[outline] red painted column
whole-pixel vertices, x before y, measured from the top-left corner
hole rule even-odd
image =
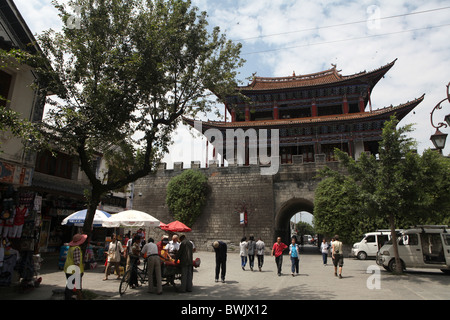
[[[344,114],[348,114],[349,112],[349,107],[346,95],[344,95],[343,100],[343,112]]]
[[[249,106],[246,105],[245,108],[245,121],[250,121],[250,111]]]
[[[274,102],[273,111],[273,119],[279,119],[279,111],[278,107],[277,102]]]
[[[231,113],[231,121],[234,122],[236,121],[236,113],[234,108],[232,108]]]
[[[361,96],[360,95],[359,102],[359,108],[360,112],[364,112],[365,108],[364,102],[364,98]]]
[[[316,101],[315,99],[312,100],[311,115],[312,117],[316,117],[318,116],[318,112],[317,108]]]
[[[352,148],[353,143],[353,139],[349,139],[348,142],[348,152],[349,156],[353,158],[354,160],[355,156],[353,153],[353,146]]]

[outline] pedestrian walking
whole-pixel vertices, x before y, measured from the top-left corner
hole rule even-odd
[[[257,242],[256,243],[256,253],[258,262],[258,266],[260,273],[262,270],[262,269],[264,262],[265,247],[265,243],[262,241],[261,237],[259,237]]]
[[[277,272],[278,276],[281,276],[282,267],[283,259],[283,252],[288,246],[281,241],[281,237],[278,237],[272,248],[271,255],[271,256],[275,256],[275,260],[277,267]]]
[[[225,282],[226,271],[227,253],[227,245],[225,242],[221,241],[214,241],[213,246],[215,253],[216,266],[215,269],[215,282],[219,282],[219,274],[220,272],[220,276],[223,283]]]
[[[299,247],[297,243],[296,242],[296,237],[292,237],[290,246],[289,247],[289,253],[291,261],[291,275],[294,276],[294,272],[297,276],[299,273]]]
[[[73,300],[72,296],[75,291],[78,299],[81,299],[82,295],[82,284],[81,280],[84,273],[84,267],[82,251],[80,247],[85,241],[87,239],[87,235],[83,234],[75,234],[71,242],[69,242],[69,248],[64,266],[64,270],[66,277],[65,300]],[[76,270],[74,270],[74,266],[79,268],[79,279]]]
[[[117,279],[120,279],[120,265],[121,255],[123,252],[123,248],[121,242],[117,240],[115,233],[114,235],[113,233],[112,238],[107,253],[107,264],[105,270],[105,278],[102,280],[108,280],[108,277],[110,273],[110,269],[111,265],[114,265],[114,269],[117,275]]]
[[[133,241],[135,235],[134,235],[131,237],[129,237],[128,233],[125,238],[124,241],[123,247],[124,251],[124,257],[126,258],[126,262],[125,273],[130,269],[131,263],[130,265],[130,260],[131,248]]]
[[[143,247],[140,254],[147,258],[148,285],[148,292],[150,293],[154,292],[154,284],[156,287],[156,292],[158,295],[162,294],[161,264],[160,259],[158,252],[158,247],[154,242],[154,238],[149,238],[147,243]],[[156,283],[154,283],[154,274]]]
[[[339,241],[339,236],[335,234],[334,241],[332,244],[332,254],[335,273],[334,271],[335,276],[339,276],[340,279],[342,279],[342,270],[344,261],[343,252],[343,245],[341,241]],[[338,268],[339,266],[339,275],[337,274]]]
[[[181,285],[179,290],[177,291],[181,293],[188,292],[192,292],[193,282],[193,246],[192,242],[188,240],[184,234],[180,236],[180,241],[181,241],[178,252],[176,254],[176,260],[179,259],[180,263],[179,264],[181,268]]]
[[[250,270],[253,271],[254,266],[254,262],[256,250],[256,241],[254,240],[254,236],[250,236],[249,238],[248,245],[248,259]]]
[[[327,243],[325,238],[323,238],[323,240],[321,244],[320,248],[322,255],[323,262],[323,266],[327,266],[327,260],[329,248],[329,244]]]
[[[131,254],[131,249],[135,236],[138,236],[135,233],[132,235],[128,232],[124,243],[127,245],[123,245],[124,249],[124,256],[126,259],[125,275],[126,273],[127,275],[127,271],[130,270],[131,266],[131,262],[130,258]],[[139,250],[141,249],[139,245]],[[129,279],[127,279],[125,280],[129,281]],[[128,237],[128,241],[127,239]]]
[[[141,249],[140,245],[141,243],[141,239],[139,235],[135,235],[130,245],[128,256],[129,256],[130,266],[130,275],[128,280],[127,278],[129,284],[131,288],[135,288],[139,286],[138,279],[137,270],[137,266],[140,260],[140,255]]]
[[[333,266],[334,265],[334,261],[333,250],[333,243],[335,239],[333,238],[331,238],[330,241],[329,246],[331,254],[332,262]]]
[[[241,264],[242,270],[245,270],[245,267],[247,263],[248,249],[248,244],[246,240],[246,239],[245,235],[241,240],[240,245],[240,250]]]

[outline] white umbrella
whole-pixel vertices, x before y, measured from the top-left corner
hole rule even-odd
[[[112,215],[104,224],[105,227],[117,228],[118,227],[157,227],[160,225],[160,221],[149,214],[141,211],[133,210],[126,210]]]
[[[87,208],[76,212],[68,216],[64,219],[63,220],[61,224],[63,225],[74,226],[83,227],[87,212]],[[94,227],[100,227],[104,226],[105,221],[109,219],[111,215],[108,213],[104,211],[100,210],[96,210],[94,217],[93,224]]]

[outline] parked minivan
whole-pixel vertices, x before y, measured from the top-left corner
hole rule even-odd
[[[372,232],[364,234],[363,238],[360,242],[354,243],[351,251],[351,255],[358,258],[360,260],[364,260],[370,257],[376,257],[379,250],[383,245],[391,239],[391,230],[377,230],[376,232]],[[400,230],[396,230],[396,232],[400,232]]]
[[[396,239],[398,243],[398,250],[403,269],[410,268],[430,268],[439,269],[445,273],[450,274],[450,236],[447,225],[419,225],[403,231],[401,235]],[[392,241],[382,247],[377,258],[377,264],[383,266],[386,270],[395,271],[395,260]]]

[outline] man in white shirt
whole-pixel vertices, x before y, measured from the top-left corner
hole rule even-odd
[[[179,249],[180,245],[179,238],[177,234],[172,235],[172,239],[167,245],[165,249],[168,250],[169,254],[172,258],[175,258],[175,256]]]
[[[156,278],[156,286],[158,295],[162,294],[161,266],[160,258],[158,252],[158,247],[154,242],[153,238],[149,238],[148,241],[141,250],[141,254],[145,257],[147,257],[148,282],[148,292],[151,293],[153,292],[153,275],[155,272]]]
[[[263,271],[261,270],[264,263],[265,245],[265,244],[260,237],[256,243],[256,252],[258,263],[258,267],[260,272]]]
[[[334,239],[336,240],[332,243],[332,255],[334,266],[335,272],[335,276],[338,276],[337,271],[338,265],[339,267],[339,278],[342,279],[342,270],[344,261],[343,252],[343,245],[341,241],[339,241],[339,236],[335,235]]]

